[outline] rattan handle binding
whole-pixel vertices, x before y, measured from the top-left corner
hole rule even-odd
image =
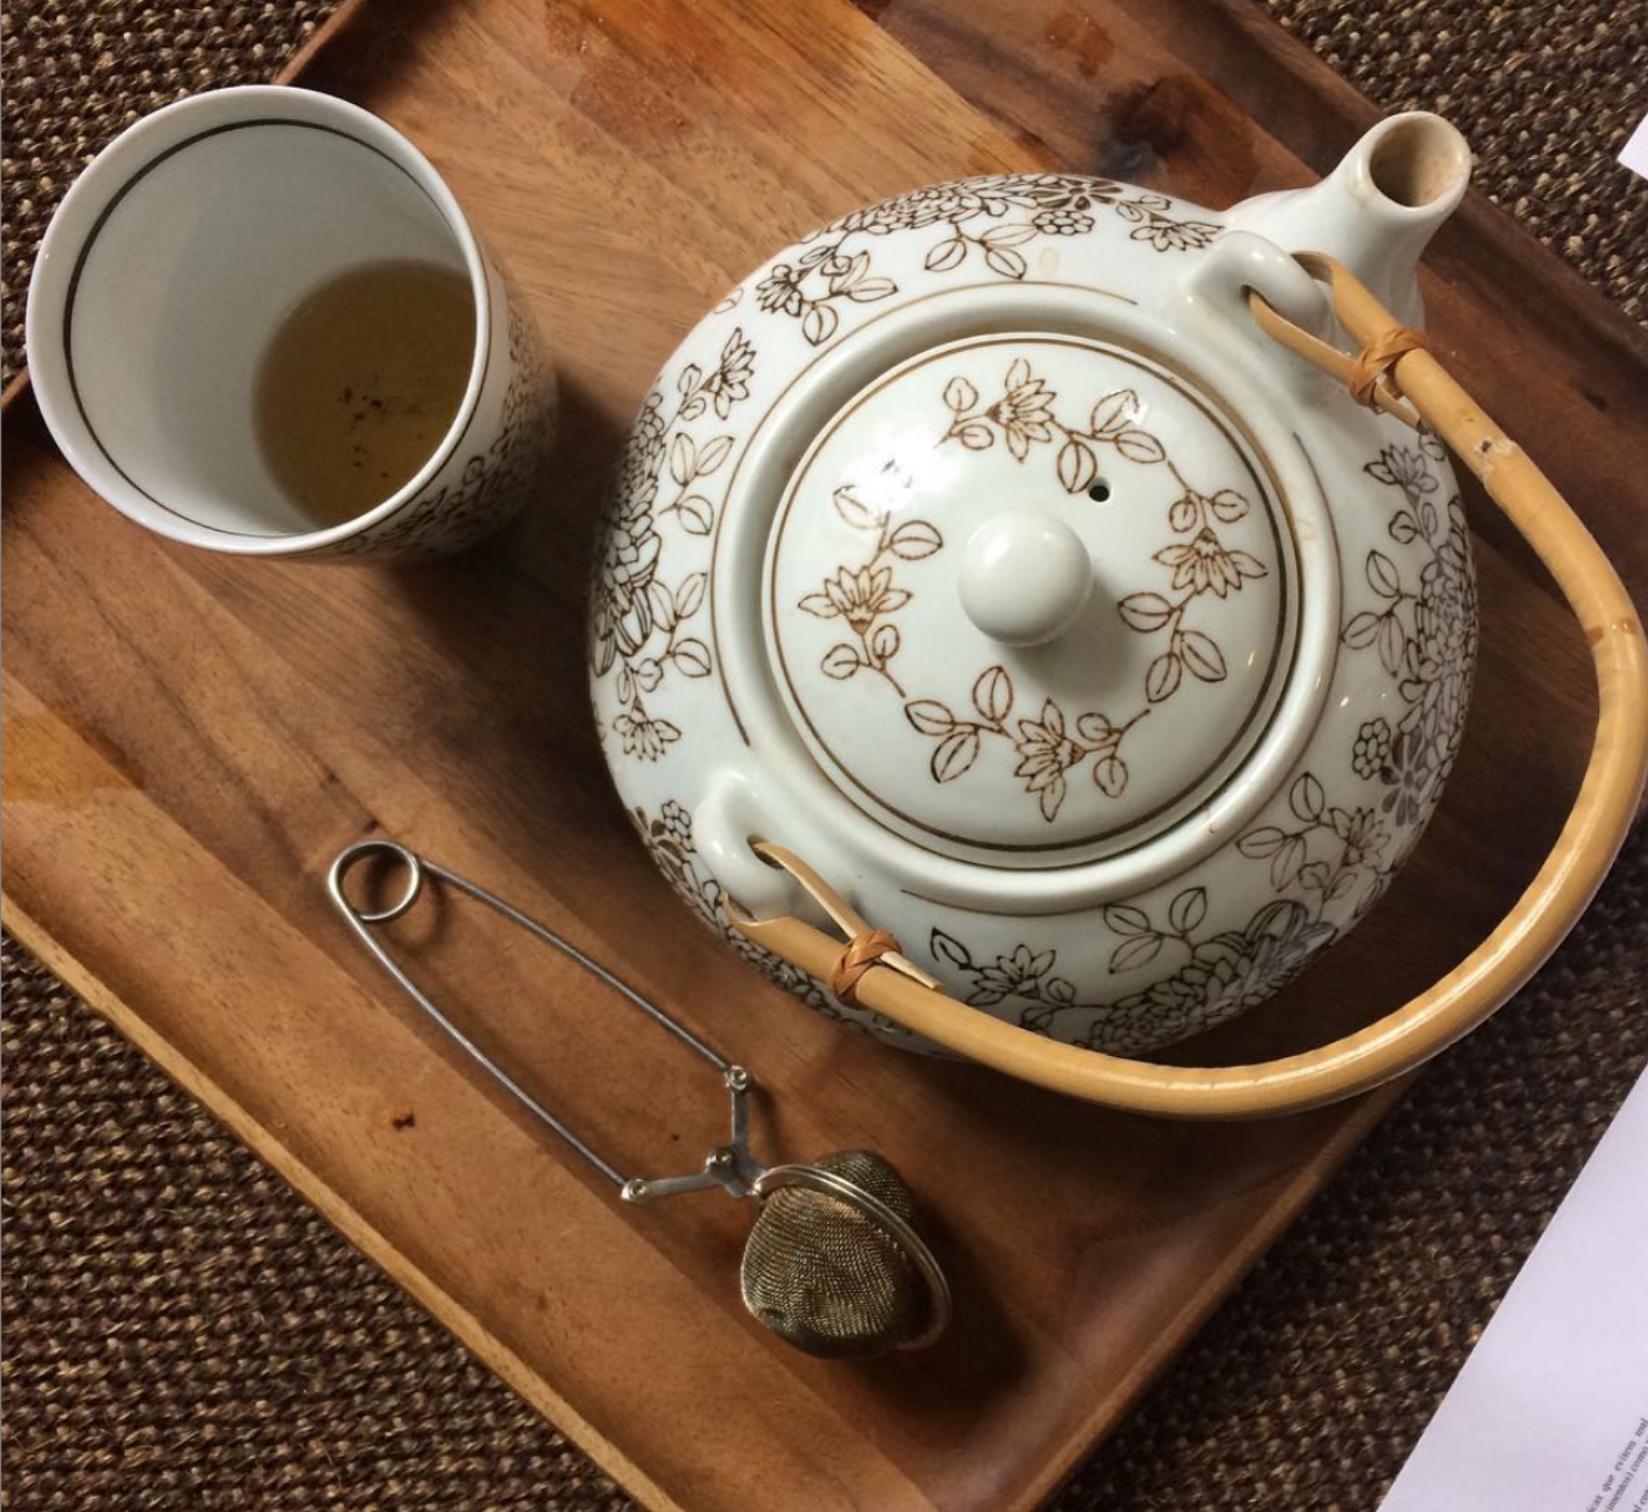
[[[983,1013],[878,961],[854,983],[858,1002],[951,1050],[1043,1087],[1121,1109],[1169,1116],[1235,1119],[1300,1111],[1358,1094],[1411,1070],[1474,1028],[1513,995],[1551,954],[1590,901],[1630,828],[1648,773],[1648,664],[1642,626],[1624,586],[1589,532],[1545,476],[1458,385],[1429,350],[1400,339],[1401,325],[1347,269],[1320,254],[1301,254],[1300,264],[1328,285],[1339,322],[1374,360],[1360,361],[1297,328],[1254,295],[1252,313],[1267,334],[1343,381],[1365,380],[1371,366],[1380,369],[1369,399],[1412,425],[1423,419],[1462,458],[1545,564],[1585,631],[1593,656],[1600,706],[1591,756],[1572,810],[1550,855],[1507,916],[1467,957],[1431,987],[1370,1026],[1311,1051],[1257,1064],[1215,1068],[1162,1066],[1059,1044]],[[842,957],[842,943],[791,917],[757,920],[733,904],[728,916],[748,937],[815,977],[828,981]],[[776,847],[762,847],[822,901],[840,899],[816,874]]]

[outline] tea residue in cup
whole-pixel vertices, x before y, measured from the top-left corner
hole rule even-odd
[[[465,392],[475,345],[476,308],[467,276],[449,267],[414,261],[387,261],[356,268],[326,283],[297,304],[277,330],[261,363],[255,397],[258,441],[268,467],[293,504],[319,528],[346,522],[389,498],[421,469],[449,430]]]

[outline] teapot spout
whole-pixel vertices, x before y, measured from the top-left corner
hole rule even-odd
[[[1256,196],[1233,207],[1226,218],[1231,226],[1260,234],[1290,252],[1313,251],[1327,253],[1345,264],[1407,325],[1422,325],[1423,315],[1415,274],[1417,263],[1432,235],[1463,198],[1471,172],[1471,152],[1461,133],[1441,117],[1427,112],[1407,112],[1385,119],[1366,133],[1328,177],[1311,187]]]

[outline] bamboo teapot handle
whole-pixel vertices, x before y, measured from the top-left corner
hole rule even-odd
[[[809,866],[777,845],[758,844],[762,856],[796,876],[852,938],[847,945],[790,916],[761,920],[729,902],[727,917],[745,936],[816,978],[842,986],[858,1003],[951,1050],[1039,1086],[1119,1109],[1187,1118],[1239,1118],[1296,1112],[1359,1094],[1416,1067],[1479,1025],[1518,990],[1558,946],[1591,899],[1629,831],[1648,773],[1648,661],[1641,622],[1621,581],[1591,535],[1546,477],[1447,373],[1416,333],[1405,329],[1346,268],[1321,254],[1300,254],[1304,269],[1328,284],[1336,315],[1363,350],[1349,355],[1302,330],[1252,294],[1249,305],[1264,332],[1346,383],[1358,400],[1434,430],[1471,469],[1551,573],[1591,644],[1600,707],[1591,754],[1574,805],[1550,854],[1511,910],[1468,956],[1432,986],[1369,1026],[1310,1051],[1254,1064],[1212,1068],[1160,1065],[1063,1045],[959,1003],[899,956],[890,935],[870,929]]]

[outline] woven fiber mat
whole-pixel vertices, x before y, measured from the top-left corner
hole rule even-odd
[[[17,1512],[348,1508],[352,1512],[612,1512],[630,1501],[69,992],[8,941],[4,953],[4,1506]],[[1584,922],[1530,989],[1428,1073],[1056,1503],[1058,1512],[1371,1512],[1648,1054],[1648,834],[1638,833]],[[1356,0],[1265,0],[1271,10],[1382,106],[1438,108],[1462,126],[1479,153],[1478,183],[1637,319],[1648,317],[1648,188],[1611,162],[1647,103],[1648,0]],[[88,155],[135,116],[192,90],[268,77],[333,6],[323,0],[179,5],[12,0],[4,12],[4,371],[18,369],[26,269],[50,209]]]

